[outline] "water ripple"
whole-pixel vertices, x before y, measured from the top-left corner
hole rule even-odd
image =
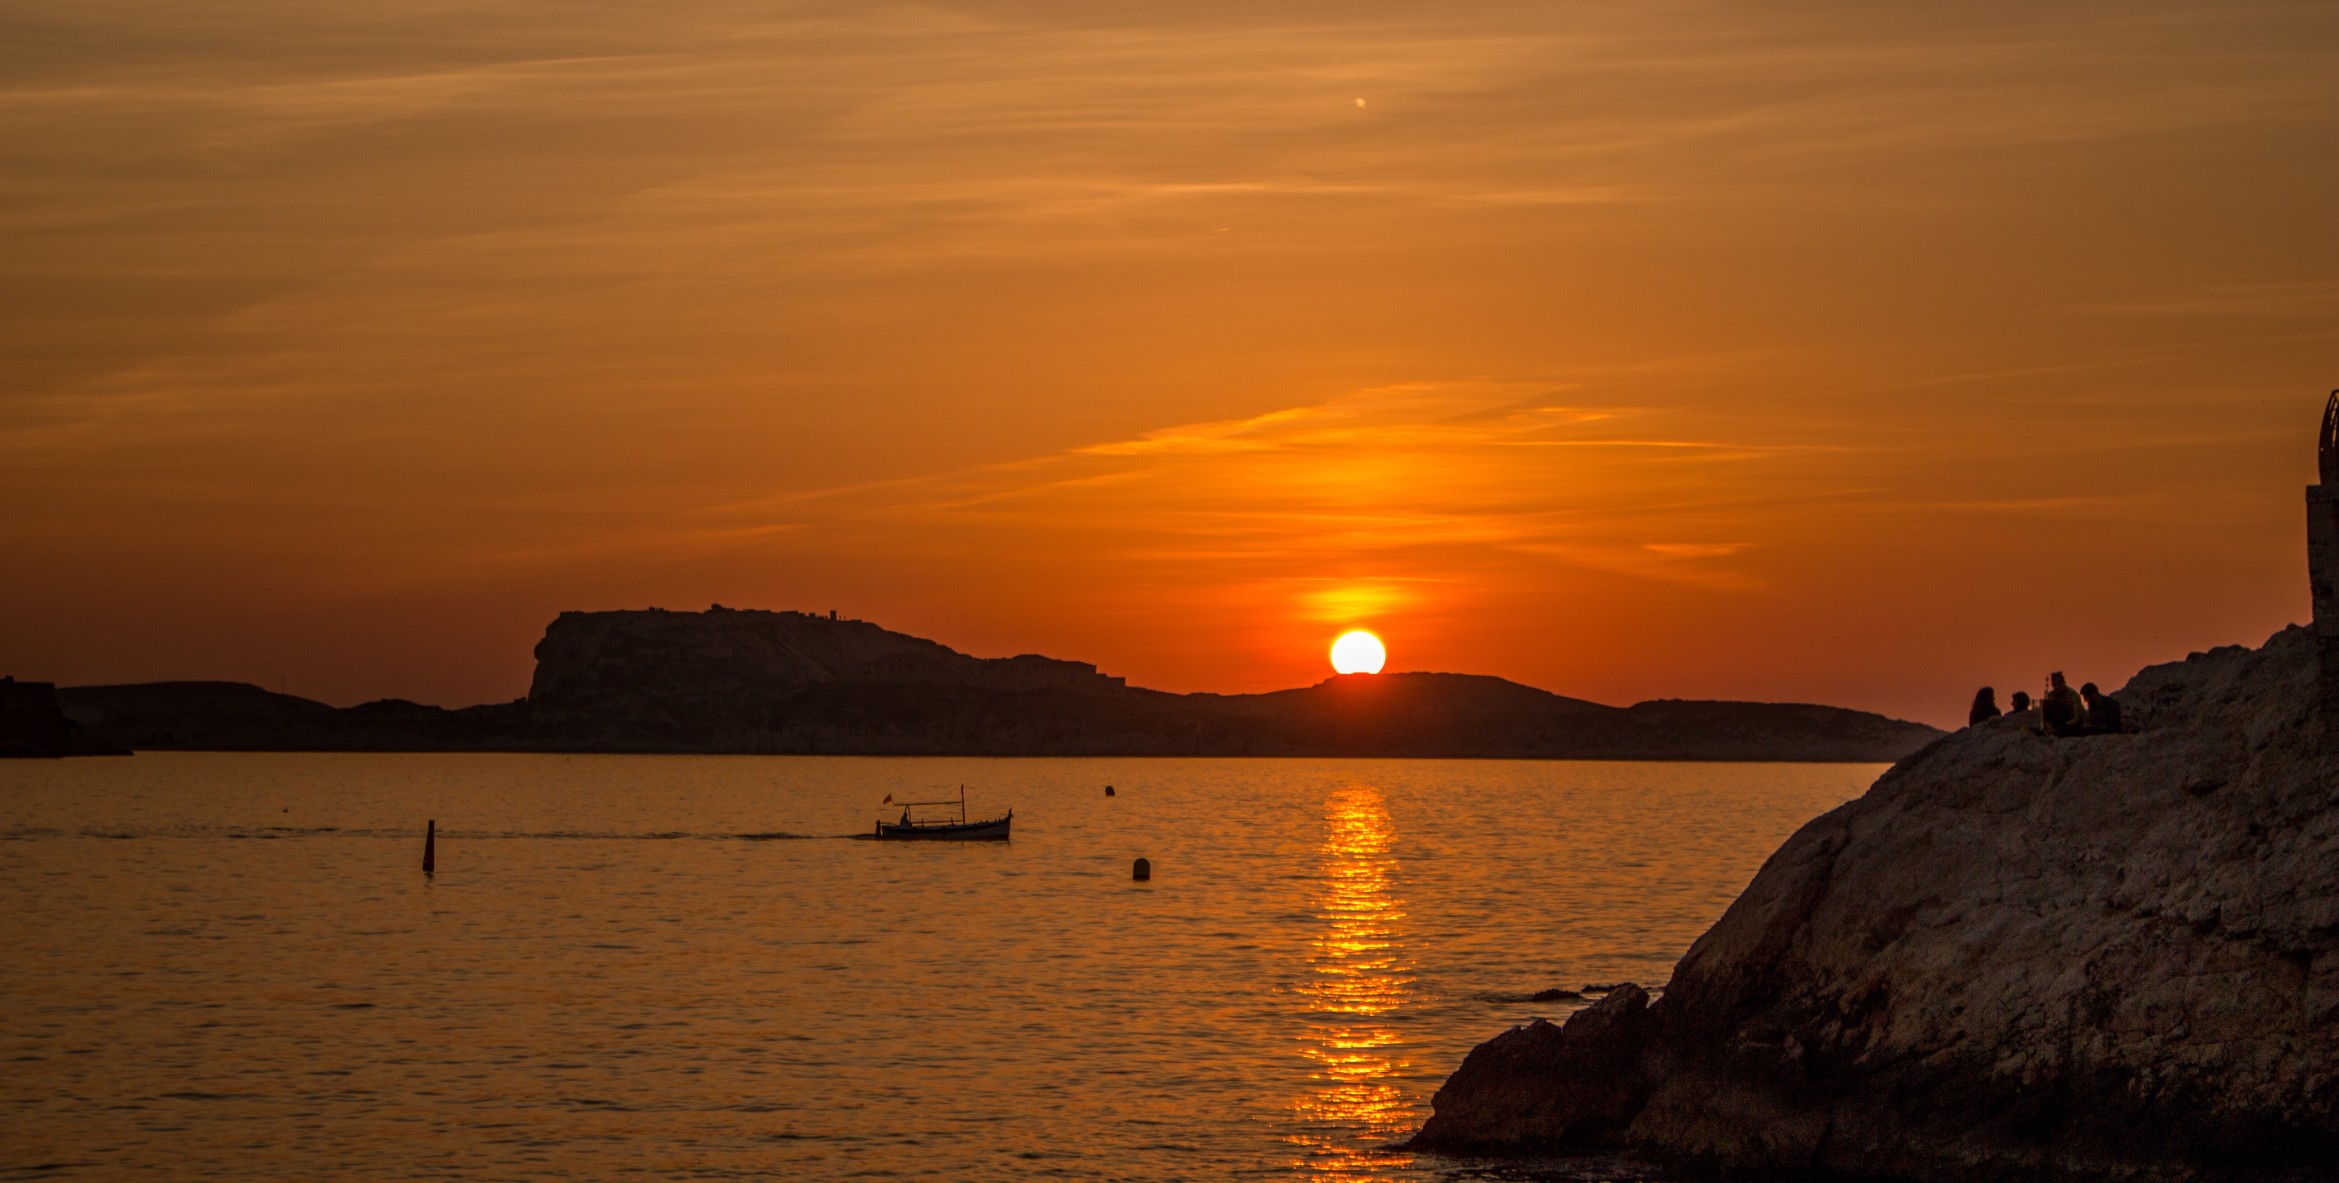
[[[1788,831],[1860,789],[1875,770],[1827,766],[1261,760],[955,760],[169,753],[0,767],[0,914],[8,918],[9,956],[0,959],[0,1116],[10,1130],[0,1176],[316,1179],[668,1177],[1190,1180],[1616,1179],[1640,1167],[1446,1162],[1391,1149],[1426,1115],[1429,1095],[1470,1047],[1510,1025],[1582,1003],[1530,997],[1555,983],[1657,982]],[[863,835],[883,798],[960,782],[1018,816],[1010,844],[798,841]],[[437,874],[420,874],[423,822],[437,820]]]

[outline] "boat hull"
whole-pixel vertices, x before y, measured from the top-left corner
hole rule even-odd
[[[904,825],[879,821],[876,825],[875,838],[885,840],[1001,841],[1010,839],[1012,813],[1000,818],[964,823],[918,824]]]

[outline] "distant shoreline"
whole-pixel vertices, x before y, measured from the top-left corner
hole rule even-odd
[[[133,750],[125,755],[324,755],[347,756],[420,755],[572,756],[643,758],[782,759],[1014,760],[1247,761],[1272,760],[1307,761],[1446,761],[1530,763],[1693,764],[1733,765],[1872,764],[1888,768],[1894,761],[1859,759],[1768,759],[1713,757],[1506,756],[1502,755],[1328,755],[1282,754],[1265,755],[909,753],[785,753],[705,751],[638,751],[499,748],[447,749],[148,747]]]
[[[705,612],[631,611],[564,613],[545,629],[528,697],[513,702],[449,709],[393,699],[340,708],[238,682],[174,682],[58,688],[62,714],[105,744],[136,750],[485,751],[576,753],[903,756],[1560,759],[1716,762],[1891,763],[1945,734],[1930,726],[1824,705],[1660,699],[1617,708],[1482,675],[1416,672],[1335,676],[1313,686],[1258,694],[1177,694],[1135,687],[1086,663],[1033,655],[987,660],[866,622],[805,614],[716,608]]]

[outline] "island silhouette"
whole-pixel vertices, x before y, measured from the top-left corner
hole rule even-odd
[[[62,713],[104,743],[135,749],[458,751],[1056,756],[1355,756],[1891,762],[1940,737],[1937,728],[1871,713],[1819,705],[1664,699],[1617,708],[1481,675],[1422,673],[1335,676],[1310,687],[1256,694],[1172,693],[1133,687],[1087,663],[1033,655],[986,659],[860,620],[795,611],[735,610],[717,605],[704,611],[630,610],[562,613],[543,633],[529,695],[514,702],[450,709],[393,699],[340,708],[238,682],[168,682],[59,688]]]

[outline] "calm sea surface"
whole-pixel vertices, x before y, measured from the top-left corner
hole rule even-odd
[[[127,758],[0,764],[0,1178],[427,1178],[1438,1179],[1473,1167],[1384,1149],[1419,1125],[1431,1094],[1469,1048],[1507,1027],[1576,1005],[1523,1001],[1533,990],[1630,979],[1656,984],[1793,828],[1866,789],[1878,766],[1302,760],[1037,760],[158,753]],[[1014,807],[1012,843],[959,845],[861,842],[887,794],[925,797],[964,783],[976,812]],[[440,824],[436,878],[418,870],[426,818]],[[1153,882],[1131,883],[1134,857],[1151,858]]]

